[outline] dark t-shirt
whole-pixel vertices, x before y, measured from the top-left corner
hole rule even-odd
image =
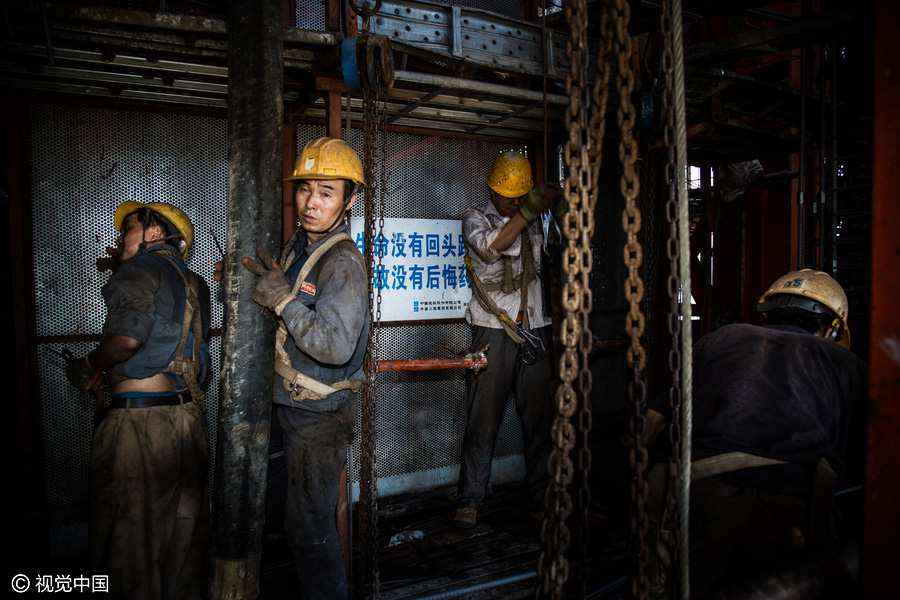
[[[108,313],[104,326],[104,334],[115,334],[130,337],[141,342],[142,346],[131,358],[110,368],[109,373],[137,379],[147,378],[162,372],[174,357],[181,333],[185,302],[185,289],[183,281],[173,265],[159,253],[165,251],[179,256],[174,247],[167,245],[157,245],[139,253],[119,266],[102,289]],[[210,310],[209,289],[201,277],[199,295],[204,339],[208,330]],[[198,380],[201,387],[206,379],[210,362],[208,347],[205,338],[200,347],[200,370]],[[176,390],[186,389],[183,377],[166,373]],[[185,349],[185,356],[191,356],[194,335],[191,331]],[[175,259],[186,276],[188,271],[180,259]]]
[[[744,469],[719,476],[725,483],[746,487],[765,487],[808,486],[820,457],[825,457],[840,476],[843,470],[854,412],[865,406],[868,367],[855,354],[837,344],[792,326],[757,326],[734,323],[714,331],[697,342],[693,347],[692,460],[737,451],[786,461],[793,464]],[[663,395],[651,401],[649,407],[669,416],[668,396]]]

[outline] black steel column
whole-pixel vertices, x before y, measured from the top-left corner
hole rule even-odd
[[[212,572],[209,589],[212,599],[253,599],[259,595],[259,567],[266,487],[274,361],[274,314],[252,302],[252,291],[257,277],[242,267],[241,258],[254,255],[255,248],[262,245],[275,255],[281,244],[282,110],[283,66],[282,31],[282,4],[280,0],[230,0],[229,5],[228,123],[229,159],[227,223],[228,248],[225,264],[225,301],[221,395],[218,417],[213,513],[210,549]]]

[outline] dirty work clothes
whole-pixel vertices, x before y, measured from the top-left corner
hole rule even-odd
[[[457,503],[460,507],[481,508],[490,478],[492,457],[495,441],[510,389],[514,392],[517,410],[523,428],[527,491],[530,511],[543,511],[548,474],[549,438],[552,420],[549,384],[552,377],[552,335],[550,325],[532,330],[533,334],[540,337],[548,351],[542,360],[532,365],[526,365],[518,357],[517,346],[503,330],[475,326],[473,330],[472,351],[479,350],[489,343],[488,366],[477,374],[468,373],[468,419],[462,447]]]
[[[197,598],[207,553],[208,506],[207,489],[208,433],[199,405],[192,402],[183,405],[109,410],[94,435],[90,471],[90,551],[93,566],[122,567],[127,599],[156,599]],[[124,378],[144,379],[162,372],[173,358],[180,338],[185,302],[185,283],[163,253],[173,258],[183,272],[187,270],[173,246],[161,245],[141,251],[118,267],[102,290],[108,312],[103,333],[125,335],[143,343],[132,357],[108,370]],[[206,339],[210,313],[208,286],[201,280],[199,298],[204,340],[200,347],[198,383],[203,386],[210,361]],[[183,377],[166,374],[176,391],[186,389]],[[192,336],[186,346],[186,356],[192,353]]]
[[[329,384],[346,379],[357,381],[366,380],[362,368],[369,331],[368,284],[365,268],[350,254],[359,252],[355,245],[348,243],[338,243],[321,257],[311,271],[295,300],[288,303],[282,311],[281,317],[290,335],[285,346],[294,369],[323,383]],[[332,236],[349,230],[346,225],[342,225],[313,244],[307,244],[306,232],[301,229],[291,238],[282,253],[282,267],[290,261],[285,271],[292,285],[310,254]],[[291,405],[290,394],[284,389],[282,377],[276,374],[274,403]],[[342,402],[332,402],[327,410],[337,410]]]
[[[346,461],[348,440],[342,421],[354,422],[356,415],[356,393],[342,391],[345,400],[337,413],[319,412],[280,406],[275,406],[272,433],[272,447],[282,444],[285,454],[285,464],[282,471],[270,474],[270,490],[281,490],[283,506],[285,534],[291,548],[301,586],[301,598],[305,600],[347,599],[348,591],[344,562],[335,520],[341,470]]]
[[[787,461],[793,464],[747,468],[695,481],[691,485],[690,561],[691,565],[691,595],[698,598],[710,590],[783,561],[801,550],[813,550],[809,539],[811,480],[820,457],[825,457],[838,474],[843,471],[855,409],[865,406],[867,370],[862,360],[839,345],[792,326],[756,326],[734,323],[706,335],[694,345],[692,461],[735,451]],[[668,416],[668,400],[656,397],[649,406]],[[816,505],[828,519],[827,495],[825,506]],[[817,530],[824,544],[830,532]],[[659,495],[659,487],[653,484],[650,495]],[[658,523],[659,513],[651,518]]]
[[[209,506],[207,486],[208,442],[207,429],[199,407],[194,402],[178,406],[109,410],[94,435],[90,468],[90,553],[92,566],[99,569],[122,568],[125,598],[134,600],[193,600],[200,597],[200,589],[207,557],[207,536],[209,524]]]
[[[141,379],[153,376],[163,371],[175,357],[175,353],[181,334],[185,302],[185,290],[183,282],[175,268],[162,254],[172,257],[187,276],[188,270],[173,246],[162,244],[138,252],[135,256],[121,264],[102,288],[107,314],[103,329],[104,333],[128,336],[141,342],[142,346],[131,358],[110,368],[109,373],[130,378]],[[201,308],[201,320],[205,338],[209,325],[209,312],[210,296],[207,284],[201,277],[198,298]],[[200,348],[198,380],[202,386],[206,378],[210,362],[208,346],[204,340]],[[187,387],[183,377],[166,373],[166,377],[171,381],[174,389],[179,390]],[[190,331],[185,349],[185,356],[191,357],[194,333]]]
[[[523,265],[521,258],[522,244],[521,237],[517,238],[509,248],[502,252],[498,252],[490,247],[510,218],[499,215],[492,201],[488,201],[482,210],[470,209],[464,212],[462,219],[462,230],[473,268],[485,285],[503,282],[508,262],[512,278],[522,275]],[[551,324],[543,303],[540,277],[536,277],[528,286],[527,294],[528,302],[527,311],[529,328],[538,328]],[[496,316],[488,312],[473,298],[467,306],[466,317],[468,324],[491,328],[501,328]],[[504,310],[514,320],[520,311],[521,289],[508,294],[499,290],[487,292],[499,309]],[[541,260],[542,236],[538,219],[534,219],[524,231],[530,236],[535,272],[541,274]]]
[[[794,463],[788,466],[779,465],[746,469],[720,476],[720,480],[731,485],[753,487],[808,486],[820,456],[827,458],[833,469],[841,475],[848,446],[851,419],[855,409],[865,406],[867,367],[855,354],[837,344],[791,326],[757,326],[733,323],[708,334],[694,345],[693,370],[693,415],[692,460],[738,451]],[[656,397],[649,406],[668,417],[668,398]]]
[[[342,599],[347,597],[347,583],[335,519],[340,473],[346,461],[347,445],[356,416],[356,393],[348,391],[335,392],[323,400],[307,400],[293,404],[281,376],[275,374],[273,445],[278,443],[274,436],[280,436],[285,454],[285,471],[270,482],[270,490],[286,489],[282,496],[268,499],[281,505],[269,508],[276,515],[283,506],[285,532],[294,557],[304,599]],[[355,245],[341,242],[327,251],[318,261],[299,290],[298,297],[285,306],[281,315],[289,334],[285,347],[295,370],[326,384],[346,379],[365,381],[362,368],[369,332],[368,280]],[[346,225],[342,225],[313,244],[307,244],[306,231],[298,230],[282,252],[282,266],[292,285],[310,254],[333,235],[347,231]]]

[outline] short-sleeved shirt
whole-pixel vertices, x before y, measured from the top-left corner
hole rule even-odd
[[[843,469],[854,411],[864,406],[867,390],[867,366],[855,354],[835,343],[793,326],[756,326],[745,324],[731,324],[702,337],[693,347],[692,460],[738,451],[785,461],[792,464],[744,469],[719,476],[724,483],[746,487],[783,487],[808,485],[820,457],[825,457],[840,475]],[[651,401],[650,408],[669,415],[668,399],[662,395]]]
[[[359,258],[359,250],[354,244],[341,242],[332,247],[319,259],[301,286],[296,299],[288,303],[282,311],[281,317],[289,333],[285,347],[294,369],[324,384],[331,384],[340,380],[365,381],[362,365],[368,340],[369,320],[367,275]],[[313,244],[308,244],[305,232],[301,228],[282,253],[293,251],[293,263],[284,270],[293,287],[301,267],[311,254],[331,237],[348,230],[346,225],[341,225]],[[274,401],[279,404],[292,405],[289,392],[284,389],[282,378],[276,374]],[[333,394],[332,404],[317,402],[318,410],[336,410],[343,395]]]
[[[188,270],[173,246],[163,244],[140,250],[136,255],[119,265],[101,291],[107,308],[107,315],[103,330],[104,334],[122,335],[138,340],[142,346],[129,359],[110,368],[111,374],[142,380],[163,372],[174,358],[181,335],[186,296],[184,282],[174,266],[161,254],[173,258],[187,278]],[[210,358],[206,339],[209,325],[210,295],[208,285],[200,278],[199,298],[204,339],[200,345],[198,382],[203,385],[208,374]],[[165,373],[176,390],[186,389],[186,384],[183,377]],[[185,348],[184,357],[191,357],[194,334],[191,330]]]
[[[483,210],[469,209],[464,212],[462,219],[462,231],[472,266],[482,283],[487,284],[503,282],[506,267],[504,257],[510,257],[513,278],[523,272],[521,235],[505,251],[499,252],[490,247],[510,218],[501,216],[497,211],[492,201],[488,201]],[[536,218],[527,227],[525,231],[530,237],[532,248],[532,257],[535,267],[535,278],[527,287],[527,310],[529,327],[533,329],[551,324],[551,319],[544,312],[541,283],[541,260],[542,234]],[[466,321],[472,325],[500,329],[502,325],[496,316],[484,310],[473,295],[466,310]],[[491,291],[487,293],[498,307],[515,319],[521,309],[521,289],[510,293]]]

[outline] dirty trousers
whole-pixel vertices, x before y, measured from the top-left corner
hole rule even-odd
[[[526,474],[526,489],[530,512],[543,511],[548,474],[547,465],[552,414],[550,392],[550,381],[552,377],[552,327],[548,326],[535,329],[530,332],[540,337],[547,351],[543,359],[536,364],[526,365],[518,357],[517,346],[503,330],[473,326],[472,350],[479,350],[489,343],[488,366],[477,374],[467,374],[468,394],[468,418],[462,447],[457,502],[459,507],[481,508],[490,478],[494,446],[510,389],[514,392],[517,410],[523,430]]]
[[[277,424],[273,423],[273,444],[277,435],[281,436],[285,454],[285,468],[282,473],[273,475],[276,479],[285,477],[284,529],[295,563],[301,586],[301,597],[305,600],[346,599],[348,595],[347,581],[335,517],[339,491],[340,474],[346,461],[348,440],[345,423],[355,421],[356,394],[348,392],[341,392],[347,399],[334,414],[281,406],[274,407]]]
[[[124,598],[139,600],[170,600],[199,598],[206,563],[209,516],[207,476],[208,456],[208,432],[201,411],[195,403],[178,406],[110,410],[100,423],[94,436],[90,468],[90,556],[92,567],[99,569],[122,569]]]

